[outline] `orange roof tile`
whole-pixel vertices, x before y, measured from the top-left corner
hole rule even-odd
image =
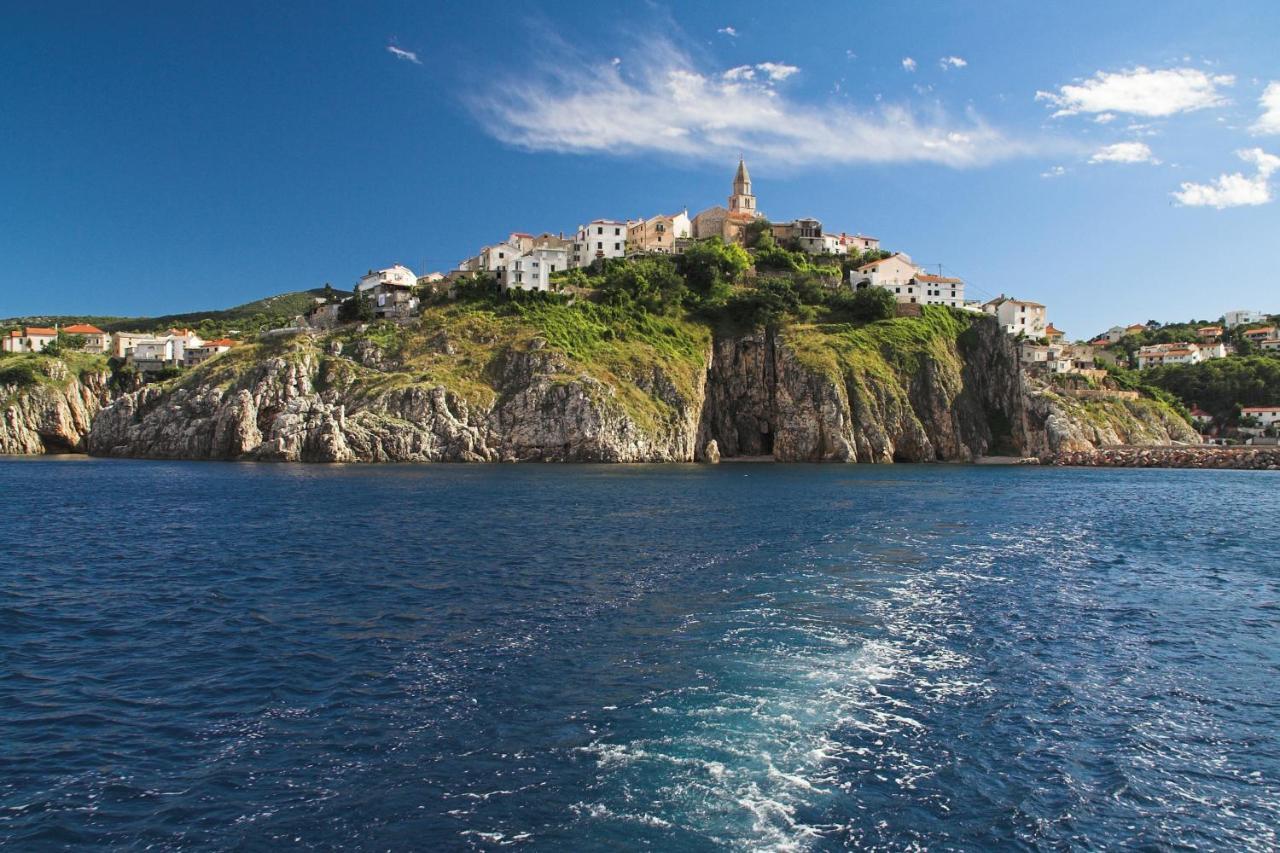
[[[936,276],[929,274],[920,273],[915,276],[918,280],[927,282],[938,283],[962,283],[962,279],[948,277]]]
[[[90,324],[74,324],[63,327],[63,331],[70,334],[105,334],[102,330]]]
[[[25,334],[28,336],[57,336],[57,330],[53,328],[43,327],[25,327]]]

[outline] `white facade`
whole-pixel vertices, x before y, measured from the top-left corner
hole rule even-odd
[[[101,354],[106,354],[110,350],[111,335],[96,327],[88,324],[71,324],[60,330],[66,334],[80,336],[84,341],[83,351],[88,353]]]
[[[179,365],[185,363],[187,348],[199,348],[204,342],[193,331],[185,329],[170,329],[165,335],[137,340],[130,351],[129,358],[136,364],[142,362],[150,366],[160,366],[160,364]]]
[[[1250,416],[1256,418],[1263,429],[1280,424],[1280,405],[1275,406],[1253,407],[1244,407],[1242,410],[1242,416]]]
[[[3,340],[0,344],[4,352],[40,352],[57,338],[57,330],[53,328],[35,327],[24,327],[26,328],[12,330]]]
[[[551,274],[568,269],[568,251],[563,248],[537,248],[516,258],[508,268],[504,284],[507,289],[516,288],[527,290],[547,291],[551,288]]]
[[[569,265],[574,268],[588,267],[598,259],[610,259],[624,257],[626,253],[628,226],[626,222],[606,219],[597,219],[579,227],[575,235],[569,260]]]
[[[851,235],[841,233],[838,237],[839,242],[844,246],[846,253],[856,253],[860,254],[867,251],[872,251],[879,250],[880,246],[880,242],[878,238],[871,237],[859,234]]]
[[[1266,319],[1266,315],[1263,311],[1244,309],[1239,309],[1225,312],[1224,317],[1224,324],[1228,329],[1240,325],[1260,322]]]
[[[371,270],[361,278],[357,286],[357,291],[363,292],[374,288],[381,284],[399,285],[409,287],[413,286],[417,280],[416,275],[408,268],[402,265],[397,264],[377,271]]]
[[[1280,351],[1280,338],[1275,338],[1262,341],[1260,344],[1261,349],[1265,351]]]
[[[1029,337],[1040,338],[1045,336],[1047,321],[1045,306],[1039,303],[1018,300],[1001,296],[984,304],[983,309],[986,313],[996,316],[1003,330],[1009,334],[1023,334]]]
[[[916,289],[923,291],[924,295],[920,299],[921,304],[935,304],[958,308],[964,308],[964,282],[958,278],[938,276],[920,273],[913,279]]]
[[[1206,360],[1225,357],[1226,349],[1222,343],[1204,344],[1183,342],[1142,346],[1136,354],[1139,369],[1170,364],[1195,364]]]
[[[903,253],[896,253],[887,258],[865,264],[850,272],[849,279],[855,289],[862,289],[866,286],[874,286],[885,287],[891,290],[895,287],[904,287],[917,275],[917,269],[909,256]]]

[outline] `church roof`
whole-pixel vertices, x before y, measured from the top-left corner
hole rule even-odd
[[[735,184],[739,182],[750,182],[750,177],[746,167],[744,158],[740,158],[740,159],[735,177]]]

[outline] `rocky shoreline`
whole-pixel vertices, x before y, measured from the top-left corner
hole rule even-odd
[[[1280,470],[1280,447],[1244,447],[1188,446],[1146,447],[1120,446],[1088,450],[1061,452],[1052,457],[1051,464],[1059,466],[1181,468],[1257,470]]]

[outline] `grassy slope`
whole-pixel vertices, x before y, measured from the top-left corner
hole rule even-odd
[[[170,382],[173,387],[200,383],[227,387],[264,358],[273,355],[298,356],[310,351],[323,365],[322,375],[351,384],[352,392],[367,399],[395,387],[444,385],[473,403],[487,406],[498,396],[496,364],[506,351],[527,349],[536,337],[545,340],[548,347],[564,354],[570,366],[565,381],[586,374],[615,389],[618,401],[638,425],[651,430],[671,420],[671,407],[636,383],[650,384],[656,365],[684,398],[692,399],[703,369],[711,332],[705,325],[678,318],[620,312],[594,303],[581,302],[574,305],[536,304],[507,306],[499,311],[487,305],[456,303],[428,307],[415,323],[404,327],[387,323],[375,324],[359,335],[353,328],[342,329],[314,343],[304,336],[243,345]],[[360,337],[371,341],[402,366],[394,372],[370,370],[344,357],[321,356],[330,340],[341,341],[348,356]]]
[[[14,391],[0,399],[0,406],[8,406],[19,396],[36,387],[65,388],[72,379],[96,372],[107,372],[107,357],[77,352],[69,352],[56,357],[37,353],[0,353],[0,385],[14,387]],[[59,365],[65,367],[65,371],[59,369]]]
[[[832,377],[849,378],[873,377],[881,381],[905,383],[926,357],[943,363],[952,359],[957,339],[969,325],[966,319],[942,307],[925,305],[921,319],[901,317],[863,325],[845,324],[806,324],[793,326],[786,332],[786,339],[800,361],[808,367]]]
[[[64,325],[80,322],[90,323],[108,331],[143,331],[179,326],[194,326],[207,319],[222,325],[230,325],[240,321],[248,321],[258,317],[292,317],[309,309],[314,303],[314,298],[324,294],[322,288],[284,293],[225,309],[191,312],[153,317],[130,317],[74,315],[32,316],[0,319],[0,327],[14,327],[24,325]]]

